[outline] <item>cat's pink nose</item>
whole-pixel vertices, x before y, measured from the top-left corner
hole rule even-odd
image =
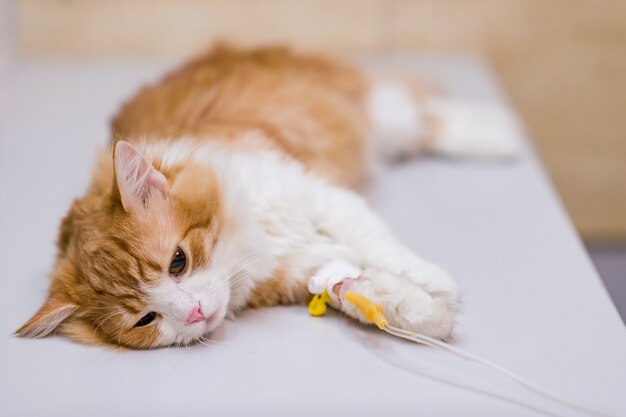
[[[193,307],[186,320],[185,324],[189,325],[198,321],[204,320],[205,318],[201,310],[200,303],[198,302],[195,307]]]

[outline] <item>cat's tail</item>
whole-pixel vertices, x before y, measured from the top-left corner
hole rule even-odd
[[[467,100],[430,91],[417,89],[408,82],[388,79],[373,81],[366,99],[367,110],[371,122],[373,147],[377,155],[388,161],[410,157],[423,152],[433,153],[451,157],[458,157],[491,160],[512,159],[518,154],[522,143],[520,125],[514,114],[504,106],[496,103]]]

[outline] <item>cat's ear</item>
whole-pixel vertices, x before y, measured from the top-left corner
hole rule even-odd
[[[79,308],[74,304],[50,296],[32,318],[16,331],[15,334],[24,337],[35,338],[44,337],[52,332],[62,323],[66,320]]]
[[[167,195],[167,181],[164,175],[152,166],[150,161],[145,158],[136,147],[124,141],[118,141],[115,146],[114,155],[114,166],[117,190],[121,199],[122,204],[126,212],[136,212],[144,208],[152,196],[159,195],[163,197]]]

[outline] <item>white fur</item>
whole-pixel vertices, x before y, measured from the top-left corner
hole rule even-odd
[[[270,252],[268,238],[250,211],[252,205],[248,200],[248,196],[237,183],[237,179],[222,167],[222,162],[227,162],[227,154],[218,152],[209,146],[199,147],[184,139],[173,143],[159,142],[143,147],[143,152],[150,158],[161,157],[165,167],[180,163],[192,156],[197,160],[212,167],[219,178],[223,192],[221,202],[230,220],[228,230],[220,235],[212,254],[211,266],[204,270],[194,270],[191,275],[183,277],[178,283],[165,273],[159,285],[142,289],[149,296],[150,302],[146,309],[160,313],[159,327],[162,337],[158,344],[187,343],[200,338],[217,327],[226,316],[245,306],[250,292],[258,280],[269,277],[275,267],[275,259]],[[187,315],[199,302],[205,318],[215,314],[211,321],[201,321],[188,325],[184,325]]]
[[[420,102],[407,86],[399,82],[387,81],[380,81],[373,84],[366,99],[367,112],[371,123],[373,145],[378,156],[386,160],[409,156],[425,150],[449,156],[485,159],[504,159],[516,156],[520,146],[521,129],[515,116],[505,107],[498,104],[464,100],[448,96],[425,97]],[[426,127],[425,118],[431,119],[432,125]]]
[[[398,82],[388,81],[381,81],[374,84],[366,98],[367,110],[372,127],[373,139],[377,154],[385,159],[391,159],[416,153],[420,148],[424,139],[423,115],[411,92],[407,89],[405,85]]]
[[[448,97],[444,98],[429,98],[424,110],[439,121],[435,137],[431,145],[431,150],[450,156],[468,157],[486,159],[500,159],[514,157],[518,152],[520,145],[521,130],[515,116],[507,109],[501,105],[489,103],[481,103]]]
[[[403,328],[442,338],[451,334],[459,299],[458,286],[442,269],[419,258],[394,238],[361,197],[351,191],[331,185],[309,173],[297,162],[289,161],[273,151],[223,149],[213,141],[180,140],[152,142],[141,147],[147,159],[160,158],[165,166],[183,163],[190,158],[209,167],[216,175],[224,194],[222,203],[229,219],[229,232],[220,235],[209,267],[178,283],[166,276],[160,286],[144,289],[151,297],[151,307],[162,315],[159,326],[163,336],[160,344],[185,343],[201,337],[218,326],[225,316],[234,314],[246,305],[253,289],[258,282],[271,278],[275,269],[280,266],[285,278],[304,286],[315,271],[334,270],[333,264],[351,265],[352,275],[359,271],[361,278],[353,282],[354,289],[382,304],[391,323]],[[451,155],[482,157],[505,157],[514,154],[518,144],[518,129],[514,117],[501,107],[464,102],[454,99],[430,99],[420,106],[408,89],[396,82],[374,84],[365,102],[372,124],[374,145],[380,155],[387,159],[412,154],[424,148],[428,138],[430,150]],[[204,315],[216,314],[214,320],[183,326],[188,313],[199,301]],[[426,116],[438,118],[440,127],[429,139],[422,123]],[[332,304],[354,318],[364,319],[353,306],[335,299]]]
[[[391,322],[441,337],[446,336],[451,330],[459,294],[456,284],[440,269],[418,258],[393,238],[386,228],[368,208],[363,199],[352,192],[330,185],[305,171],[300,164],[284,160],[280,155],[267,151],[226,151],[209,142],[200,145],[191,141],[180,140],[174,143],[161,142],[148,145],[146,151],[149,156],[164,155],[166,164],[179,163],[190,157],[211,167],[217,174],[223,190],[228,190],[226,201],[227,212],[235,215],[234,223],[239,224],[239,231],[219,240],[210,269],[197,273],[184,288],[174,289],[171,281],[152,293],[162,311],[170,303],[177,304],[169,314],[173,319],[160,324],[169,341],[190,341],[213,329],[202,324],[187,326],[178,325],[183,317],[176,309],[187,312],[198,299],[203,306],[219,306],[220,314],[234,313],[244,307],[254,283],[270,277],[276,265],[286,271],[285,276],[306,285],[311,273],[327,263],[339,260],[352,263],[364,271],[363,291],[367,295],[384,302],[389,312]],[[350,306],[337,306],[353,317],[363,319]],[[248,265],[241,259],[259,252],[261,257]],[[234,282],[229,274],[242,268]],[[224,299],[229,303],[227,309],[222,311]],[[396,315],[406,313],[412,316],[403,318]],[[231,287],[230,294],[226,295],[226,287]]]

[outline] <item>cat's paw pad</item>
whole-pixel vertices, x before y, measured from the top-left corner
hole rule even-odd
[[[497,104],[473,102],[450,98],[430,100],[426,111],[438,121],[437,130],[432,146],[432,150],[449,156],[468,157],[480,159],[510,159],[518,155],[522,139],[521,128],[515,115],[505,107]]]

